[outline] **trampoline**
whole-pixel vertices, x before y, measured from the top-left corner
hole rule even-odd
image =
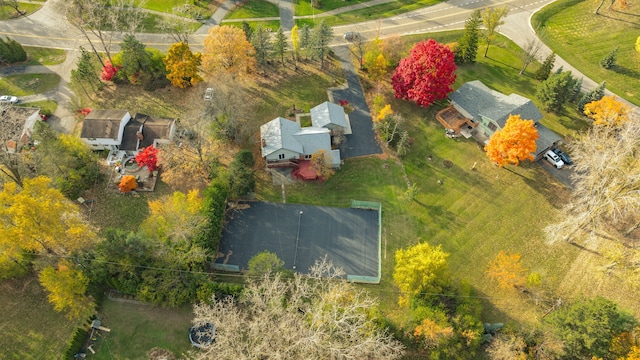
[[[190,328],[189,333],[189,338],[191,343],[194,347],[201,348],[205,348],[212,344],[214,340],[215,336],[215,328],[213,324],[209,323],[205,323],[205,324],[194,326]]]

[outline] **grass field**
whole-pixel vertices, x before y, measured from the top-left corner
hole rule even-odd
[[[60,80],[60,76],[58,74],[50,73],[44,74],[26,74],[10,75],[0,79],[0,93],[13,95],[14,96],[25,96],[43,93],[53,89],[57,86]]]
[[[61,314],[54,311],[52,305],[48,303],[45,291],[41,287],[36,277],[32,275],[23,278],[0,281],[0,335],[0,359],[58,359],[66,349],[66,345],[70,338],[76,324],[68,320]]]
[[[27,53],[28,59],[25,65],[53,65],[60,64],[64,62],[66,58],[66,54],[65,50],[59,49],[36,47],[31,47],[25,46],[24,48]]]
[[[356,10],[344,12],[330,17],[324,18],[326,23],[331,26],[350,24],[395,16],[404,13],[440,3],[440,0],[400,0],[382,4],[376,5]],[[301,23],[304,21],[302,18]]]
[[[634,48],[636,40],[640,31],[640,5],[630,2],[630,7],[624,11],[617,8],[608,9],[609,3],[605,3],[601,9],[599,16],[593,13],[600,0],[559,0],[547,6],[533,17],[533,27],[544,30],[546,38],[545,43],[569,63],[573,65],[588,77],[599,83],[606,80],[608,89],[620,96],[635,104],[640,106],[640,92],[637,85],[640,80],[640,54]],[[618,46],[619,48],[616,64],[613,68],[608,70],[601,67],[599,61]]]
[[[0,20],[6,20],[16,18],[23,15],[17,14],[13,8],[7,5],[0,5]],[[39,3],[30,3],[20,2],[19,9],[25,12],[24,16],[31,14],[41,8],[43,4]]]
[[[272,3],[268,2],[264,0],[250,0],[245,2],[240,6],[233,9],[226,15],[225,19],[235,19],[254,18],[275,17],[279,17],[279,11],[278,6]]]
[[[152,348],[157,347],[169,350],[178,357],[192,348],[188,337],[188,333],[193,315],[191,306],[187,306],[176,309],[171,309],[146,305],[142,305],[105,300],[101,310],[98,315],[106,327],[110,328],[111,332],[107,334],[103,333],[96,337],[94,348],[97,353],[90,358],[98,360],[117,359],[147,359],[146,353]]]

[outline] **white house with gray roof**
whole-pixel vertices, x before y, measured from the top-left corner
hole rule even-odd
[[[331,145],[331,136],[329,128],[319,127],[309,127],[301,128],[299,123],[280,117],[264,124],[260,127],[262,156],[267,160],[267,166],[273,166],[286,165],[293,161],[310,159],[312,154],[320,150],[325,150],[327,154],[331,154],[333,167],[338,167],[341,162],[340,154],[339,150],[332,150]]]
[[[452,106],[466,120],[464,128],[460,128],[460,132],[472,136],[481,142],[486,143],[493,134],[504,126],[510,115],[519,115],[524,120],[533,120],[538,131],[539,137],[537,141],[536,158],[540,158],[547,150],[561,142],[561,137],[538,122],[544,117],[530,99],[517,94],[506,95],[491,89],[478,80],[464,83],[459,89],[449,95]],[[451,110],[448,108],[442,111],[444,113]],[[448,114],[450,118],[455,116]]]
[[[348,116],[344,111],[343,107],[339,105],[326,101],[325,102],[312,108],[310,112],[311,116],[312,127],[323,128],[327,128],[332,131],[338,129],[342,131],[345,135],[351,134],[351,128],[349,123]]]

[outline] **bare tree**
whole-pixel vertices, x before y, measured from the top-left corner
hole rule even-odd
[[[543,44],[542,40],[538,37],[528,40],[525,46],[520,54],[520,58],[522,61],[522,66],[519,73],[520,76],[523,75],[530,63],[536,60],[542,48]]]
[[[312,267],[309,276],[297,274],[291,279],[283,279],[280,274],[267,274],[261,279],[250,281],[238,303],[228,299],[215,301],[213,305],[196,305],[194,324],[212,323],[215,327],[215,341],[205,349],[191,354],[194,359],[224,358],[233,359],[398,359],[404,354],[403,346],[375,322],[370,313],[377,303],[362,290],[342,279],[343,273],[324,258]]]
[[[26,12],[22,10],[19,9],[20,3],[18,0],[0,0],[0,6],[4,6],[8,7],[12,9],[20,16],[24,15]]]
[[[230,75],[218,74],[218,80],[211,101],[207,102],[204,117],[213,121],[214,130],[216,134],[226,140],[243,141],[247,139],[254,133],[255,129],[249,128],[248,124],[248,120],[253,118],[254,114],[255,96],[239,87],[234,85],[235,83]]]
[[[185,18],[180,18],[172,17],[167,21],[162,23],[160,27],[162,28],[162,32],[168,35],[175,43],[184,42],[185,44],[189,44],[190,35],[192,31],[190,25],[193,22]]]
[[[361,70],[364,68],[364,57],[366,50],[366,42],[364,37],[361,34],[357,33],[352,39],[349,48],[351,52],[357,59]]]
[[[0,175],[0,184],[7,180],[12,181],[22,187],[24,175],[31,172],[27,163],[28,156],[21,151],[24,145],[24,128],[26,120],[30,115],[29,110],[18,107],[0,104]]]

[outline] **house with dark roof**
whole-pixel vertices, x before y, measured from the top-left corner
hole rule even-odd
[[[517,94],[505,95],[488,87],[479,80],[475,80],[464,84],[458,89],[449,95],[450,106],[437,113],[436,118],[447,130],[456,134],[460,134],[467,138],[473,137],[478,141],[486,144],[491,136],[505,125],[510,115],[519,115],[524,120],[533,120],[538,131],[539,137],[537,141],[536,158],[540,158],[550,148],[557,145],[561,142],[561,137],[538,122],[544,117],[530,99]]]
[[[143,148],[152,145],[156,146],[170,142],[175,133],[175,119],[159,118],[139,113],[132,117],[128,111],[122,110],[93,110],[84,118],[80,138],[94,150],[110,150],[110,157],[116,157],[121,158],[126,155],[134,155]]]

